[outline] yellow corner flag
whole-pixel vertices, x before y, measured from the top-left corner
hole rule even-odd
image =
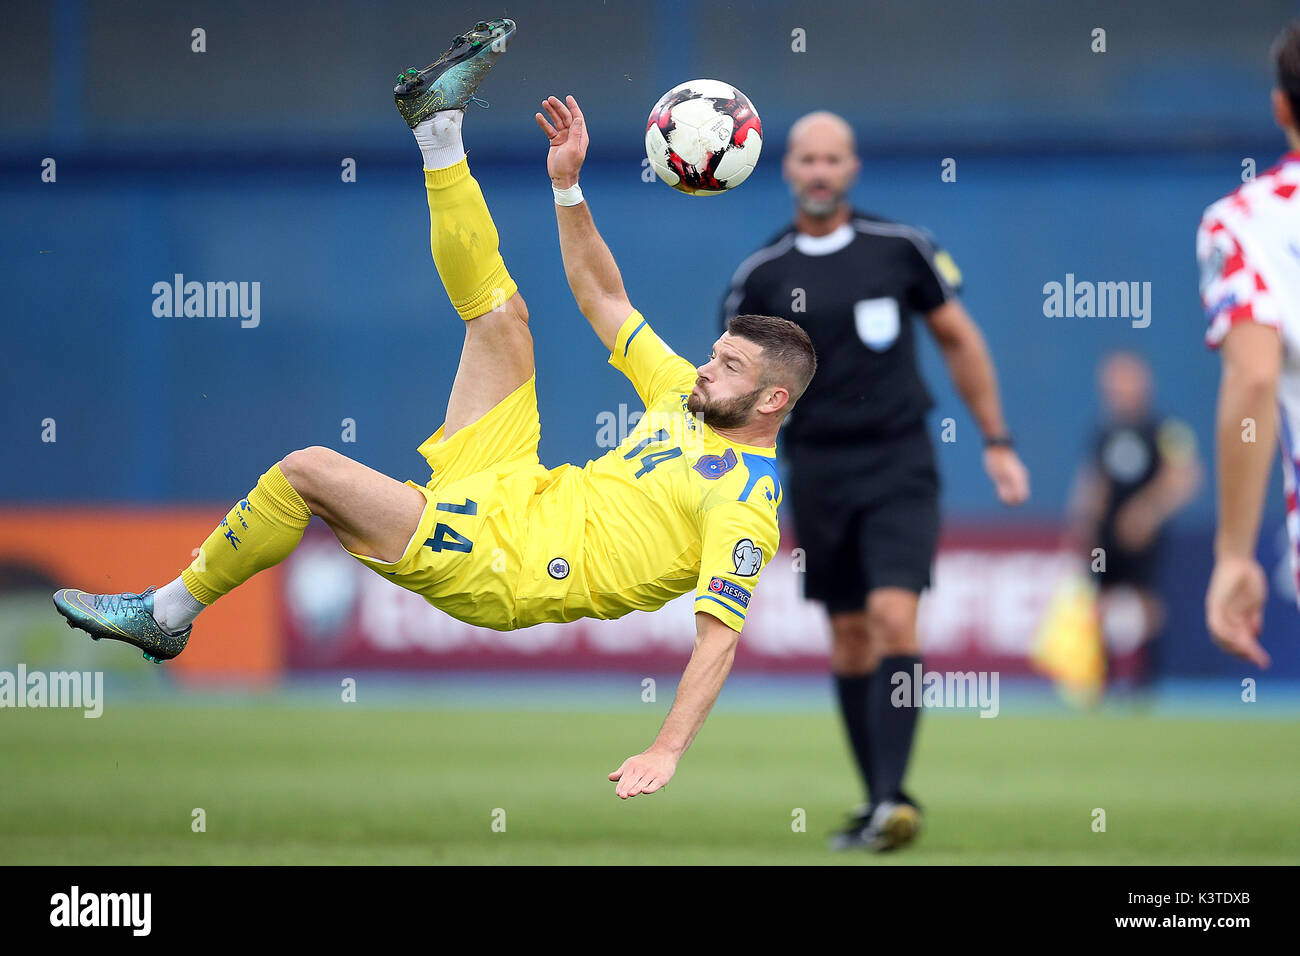
[[[1103,640],[1096,603],[1096,589],[1088,578],[1080,573],[1072,573],[1063,580],[1052,597],[1030,654],[1030,662],[1035,669],[1054,680],[1064,699],[1077,706],[1091,706],[1100,699],[1106,679],[1106,663]]]

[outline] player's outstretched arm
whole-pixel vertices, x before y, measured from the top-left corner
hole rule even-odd
[[[567,279],[578,306],[606,347],[612,351],[619,330],[632,311],[618,268],[613,257],[596,228],[586,202],[562,206],[557,196],[556,211],[561,249]],[[543,102],[545,114],[538,112],[535,118],[550,144],[546,166],[554,188],[561,190],[576,186],[589,141],[584,118],[575,98],[569,95],[565,104],[552,95]]]
[[[623,799],[642,794],[653,793],[663,788],[674,774],[678,760],[693,740],[706,719],[732,667],[739,634],[712,615],[700,612],[695,614],[697,625],[695,647],[677,689],[673,704],[657,737],[649,749],[624,761],[620,768],[609,774],[609,779],[616,782],[616,795]]]

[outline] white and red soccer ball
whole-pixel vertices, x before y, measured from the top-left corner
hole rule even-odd
[[[675,189],[690,195],[716,195],[736,187],[752,173],[762,148],[761,122],[749,99],[728,83],[710,79],[699,79],[680,84],[663,95],[651,111],[646,127],[646,153],[652,167],[660,178]]]

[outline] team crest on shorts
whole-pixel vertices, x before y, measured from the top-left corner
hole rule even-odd
[[[735,545],[732,556],[736,574],[745,577],[754,576],[760,571],[763,560],[762,550],[750,539],[742,538]]]
[[[566,559],[562,557],[555,557],[549,562],[547,568],[548,573],[553,579],[560,580],[567,578],[570,572],[570,566]]]

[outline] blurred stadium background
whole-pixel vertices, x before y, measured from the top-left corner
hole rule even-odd
[[[4,293],[0,468],[0,670],[105,670],[105,714],[0,710],[0,750],[15,771],[0,799],[0,862],[448,862],[823,861],[822,835],[856,797],[826,679],[824,618],[801,600],[792,561],[772,562],[728,690],[667,795],[628,811],[604,789],[603,775],[652,739],[692,642],[689,603],[626,619],[498,634],[463,627],[350,561],[315,522],[300,552],[207,612],[186,655],[161,669],[68,631],[48,603],[55,584],[118,591],[171,580],[228,505],[290,449],[326,444],[398,478],[424,477],[416,446],[438,426],[457,362],[461,331],[432,267],[418,153],[388,94],[400,69],[424,65],[479,17],[513,16],[520,33],[464,123],[467,146],[533,318],[545,464],[587,460],[638,406],[573,304],[563,276],[535,109],[544,94],[577,94],[592,128],[583,187],[635,301],[682,355],[703,356],[716,333],[718,306],[735,265],[790,218],[779,158],[791,121],[814,107],[839,111],[856,127],[865,166],[855,205],[931,229],[964,271],[965,301],[990,341],[1010,423],[1034,482],[1031,503],[1012,514],[997,504],[981,468],[977,433],[927,338],[921,360],[941,418],[956,419],[958,441],[939,444],[946,535],[922,619],[928,667],[1001,673],[1003,700],[997,721],[964,712],[926,717],[912,777],[933,823],[911,862],[1268,862],[1296,857],[1294,731],[1300,707],[1300,627],[1285,571],[1280,477],[1270,490],[1259,555],[1274,583],[1264,638],[1275,667],[1261,676],[1214,651],[1202,623],[1213,519],[1213,481],[1172,525],[1162,585],[1170,617],[1156,653],[1156,695],[1080,715],[1061,705],[1026,660],[1051,595],[1072,564],[1057,548],[1069,484],[1099,414],[1095,365],[1112,348],[1141,352],[1156,373],[1156,408],[1192,425],[1209,468],[1218,359],[1203,346],[1193,235],[1203,207],[1239,183],[1246,158],[1264,170],[1285,147],[1268,114],[1268,43],[1299,6],[1285,1],[1156,3],[711,2],[444,4],[56,2],[7,4],[0,39],[0,264]],[[643,176],[644,117],[663,90],[694,76],[718,76],[745,90],[763,117],[766,150],[756,172],[733,196],[693,200]],[[1152,283],[1152,322],[1043,317],[1043,285],[1077,278]],[[183,281],[260,282],[260,320],[155,317],[153,285]],[[1126,810],[1122,831],[1101,848],[1087,827],[1095,806]],[[488,813],[517,806],[521,840],[494,843]],[[191,808],[208,807],[214,821],[201,847],[189,841]],[[808,835],[791,842],[791,808],[808,810]],[[1259,679],[1257,703],[1241,703],[1242,678]],[[357,703],[341,701],[340,681],[357,680]],[[944,158],[957,159],[957,182],[940,181]],[[1106,29],[1106,53],[1090,50],[1095,27]]]

